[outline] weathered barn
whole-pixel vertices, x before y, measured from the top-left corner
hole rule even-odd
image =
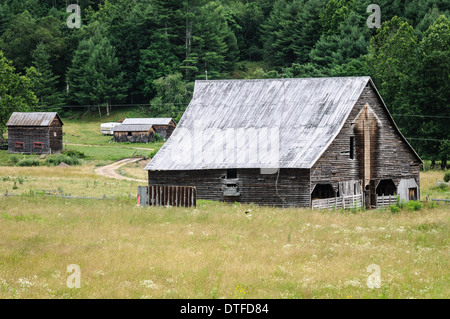
[[[135,142],[144,143],[153,142],[155,139],[155,131],[151,125],[147,125],[143,124],[139,125],[133,125],[121,124],[113,127],[114,133],[114,142]]]
[[[309,78],[285,79],[196,81],[193,98],[171,137],[147,165],[149,185],[196,186],[198,199],[203,199],[282,206],[319,207],[351,207],[364,205],[371,207],[387,205],[395,201],[397,193],[404,200],[418,199],[420,195],[419,172],[421,160],[398,129],[370,77],[344,77],[340,78]]]
[[[128,118],[123,121],[122,125],[123,124],[132,125],[152,125],[156,133],[160,134],[164,139],[168,139],[171,135],[176,126],[175,121],[171,118]]]
[[[8,149],[9,153],[40,154],[54,153],[63,150],[63,134],[62,129],[63,123],[57,112],[32,112],[28,113],[14,112],[7,123],[8,133]]]

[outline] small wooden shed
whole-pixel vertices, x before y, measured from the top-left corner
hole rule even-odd
[[[131,125],[121,124],[113,127],[114,133],[114,142],[129,142],[144,143],[153,142],[155,139],[155,131],[151,125]]]
[[[170,137],[176,126],[175,121],[171,118],[128,118],[123,121],[122,125],[123,124],[130,125],[152,125],[155,132],[162,136],[164,139],[168,139]]]
[[[21,112],[14,112],[7,123],[8,133],[8,153],[39,154],[47,154],[59,152],[63,149],[63,133],[62,129],[63,123],[57,112],[31,112],[27,113]]]
[[[355,77],[196,81],[193,98],[173,134],[147,165],[149,185],[194,186],[200,199],[282,206],[293,206],[319,208],[350,208],[364,205],[369,208],[385,206],[396,202],[398,196],[405,201],[420,199],[420,171],[421,159],[400,132],[370,77]]]

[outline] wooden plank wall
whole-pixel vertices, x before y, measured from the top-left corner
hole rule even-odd
[[[152,131],[148,132],[132,132],[133,136],[128,136],[128,132],[119,132],[115,131],[114,134],[114,141],[117,142],[129,142],[144,143],[153,142],[154,140],[154,134]]]
[[[52,122],[49,128],[49,132],[50,148],[52,153],[59,152],[57,151],[62,151],[63,147],[63,135],[62,124],[58,117],[55,117],[55,118]]]
[[[226,170],[203,170],[181,171],[149,171],[149,185],[166,185],[195,186],[197,190],[197,197],[200,199],[234,202],[249,203],[254,203],[262,205],[310,207],[309,170],[293,169],[281,169],[280,174],[261,174],[260,169],[238,169],[238,177],[235,183],[241,196],[235,197],[225,198],[223,192],[226,185]]]
[[[50,153],[49,127],[37,127],[26,126],[22,127],[8,127],[8,149],[9,153],[40,154],[45,154]],[[15,142],[24,142],[24,149],[15,149]],[[42,142],[42,149],[33,149],[33,142]]]
[[[364,134],[356,128],[355,120],[365,106],[369,106],[379,121],[375,133],[371,135],[370,146],[370,175],[372,179],[379,181],[383,179],[392,179],[397,186],[402,178],[414,178],[419,184],[419,161],[395,130],[387,112],[383,108],[382,104],[373,88],[368,84],[359,98],[340,132],[332,143],[311,169],[311,192],[318,183],[331,184],[337,192],[339,182],[364,179]],[[355,136],[355,153],[354,160],[350,158],[350,136]]]

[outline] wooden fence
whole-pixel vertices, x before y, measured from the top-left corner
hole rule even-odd
[[[311,209],[339,209],[343,208],[344,209],[361,208],[363,205],[363,197],[362,193],[357,195],[353,195],[338,197],[324,199],[320,199],[312,200],[311,205]]]
[[[398,195],[386,195],[378,196],[377,194],[376,207],[376,208],[380,208],[387,207],[391,205],[397,204],[397,201]]]
[[[138,186],[138,205],[143,206],[163,206],[186,207],[196,207],[196,188],[189,186],[168,186],[150,185],[149,187],[145,186]]]

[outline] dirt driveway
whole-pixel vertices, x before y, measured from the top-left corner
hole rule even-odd
[[[95,171],[96,174],[103,176],[117,179],[135,181],[145,183],[147,183],[147,180],[136,179],[124,176],[118,173],[116,170],[125,165],[134,162],[138,161],[143,159],[140,157],[134,157],[132,158],[126,158],[115,162],[109,165],[104,166],[96,168]]]

